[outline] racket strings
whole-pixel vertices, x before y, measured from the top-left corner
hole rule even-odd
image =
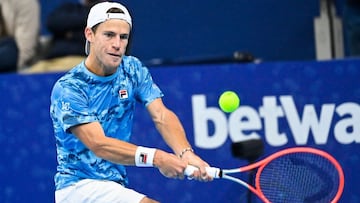
[[[266,165],[261,172],[259,179],[259,186],[258,186],[265,196],[273,203],[282,202],[330,202],[337,192],[337,184],[339,177],[336,169],[330,161],[323,157],[313,154],[300,152],[302,153],[293,153],[279,157]]]

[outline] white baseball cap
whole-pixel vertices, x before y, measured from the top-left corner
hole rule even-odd
[[[119,3],[115,2],[102,2],[93,6],[90,10],[89,15],[88,13],[87,23],[86,27],[91,28],[98,24],[110,19],[118,19],[126,21],[130,26],[131,29],[132,25],[132,20],[130,15],[126,7]],[[110,8],[117,8],[123,11],[123,13],[107,13]],[[85,46],[85,52],[88,56],[90,48],[90,44],[87,40]]]

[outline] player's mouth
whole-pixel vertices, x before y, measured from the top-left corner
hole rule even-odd
[[[120,54],[108,53],[110,55],[114,57],[118,57],[121,58],[123,56]]]

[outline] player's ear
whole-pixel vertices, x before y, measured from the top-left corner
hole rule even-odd
[[[92,42],[92,40],[94,33],[91,28],[86,27],[84,31],[84,33],[86,40],[89,40],[87,41]]]

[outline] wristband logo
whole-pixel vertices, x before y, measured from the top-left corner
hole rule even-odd
[[[147,164],[148,156],[148,154],[143,152],[139,155],[139,162],[142,164]]]
[[[360,143],[360,104],[353,102],[347,102],[340,104],[321,104],[320,107],[313,104],[306,104],[303,108],[297,107],[293,97],[288,95],[280,96],[264,96],[262,100],[262,105],[256,109],[250,106],[242,105],[228,116],[217,107],[207,107],[205,95],[192,95],[192,102],[193,120],[195,145],[200,148],[213,149],[217,148],[224,144],[229,136],[233,142],[245,141],[251,139],[258,139],[262,138],[268,144],[272,146],[283,146],[293,141],[296,145],[303,145],[308,144],[310,140],[319,145],[327,144],[330,137],[339,143],[344,144]],[[302,109],[302,113],[297,110]]]

